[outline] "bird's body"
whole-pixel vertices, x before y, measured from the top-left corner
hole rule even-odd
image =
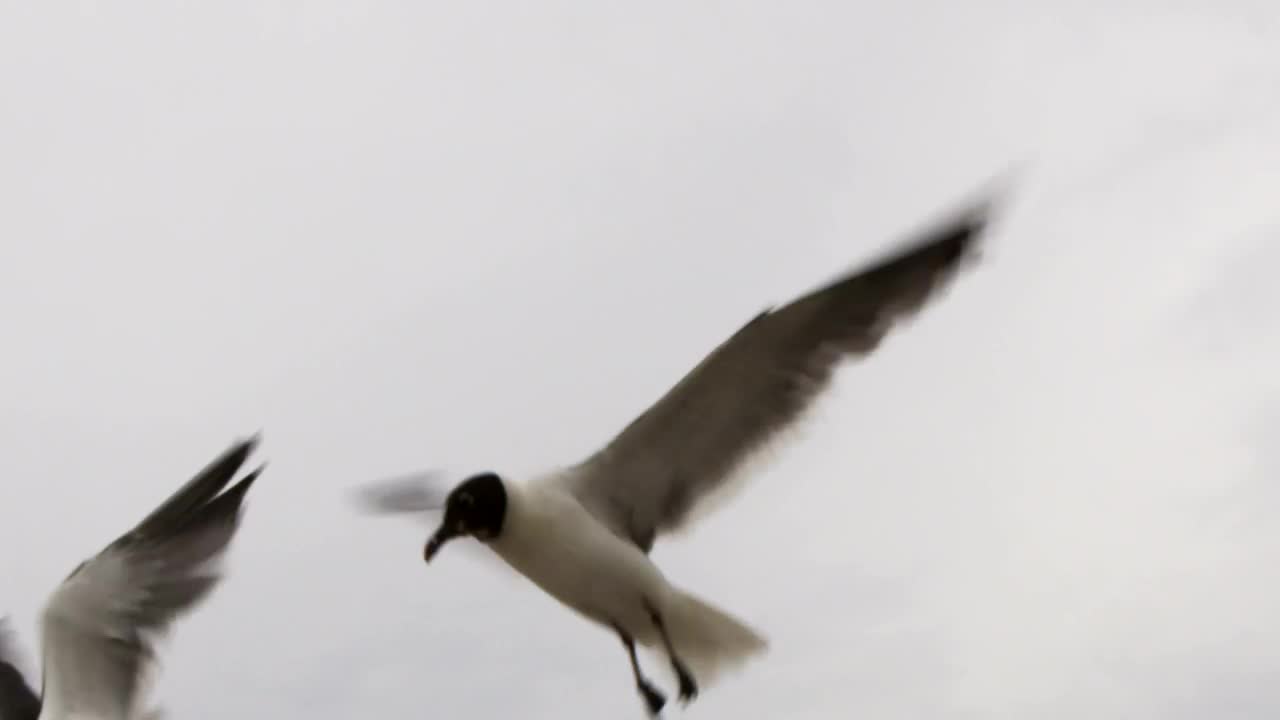
[[[740,662],[768,647],[765,639],[749,626],[670,584],[662,572],[640,548],[609,531],[575,498],[563,490],[563,478],[559,473],[525,483],[504,482],[509,504],[502,534],[486,545],[516,571],[569,608],[606,629],[624,632],[641,645],[661,650],[661,638],[652,621],[655,613],[666,619],[673,648],[701,681],[708,684],[724,664]]]
[[[635,657],[635,644],[659,647],[668,655],[680,685],[680,697],[688,702],[719,671],[765,650],[765,638],[744,623],[668,583],[647,555],[658,537],[688,525],[713,495],[721,494],[752,457],[793,428],[827,386],[841,361],[872,354],[894,327],[918,313],[974,256],[988,221],[989,204],[981,203],[927,231],[921,239],[877,262],[850,273],[783,306],[761,312],[709,353],[698,365],[598,451],[579,463],[519,484],[490,472],[470,477],[452,489],[444,502],[444,519],[423,550],[427,562],[451,538],[471,536],[483,541],[512,567],[569,608],[616,633],[628,651],[637,687],[653,715],[661,710],[666,698],[642,675]],[[434,493],[399,481],[371,490],[372,505],[380,511],[420,513]]]
[[[638,637],[650,634],[645,628],[650,624],[642,601],[665,604],[669,586],[659,569],[636,547],[617,538],[598,522],[577,500],[554,487],[535,481],[527,483],[505,482],[509,500],[507,519],[502,534],[486,545],[514,569],[564,604],[590,619],[608,627],[617,623]]]
[[[161,717],[157,710],[140,708],[141,689],[148,670],[157,663],[156,642],[178,618],[201,604],[221,580],[219,564],[239,526],[244,497],[263,468],[247,474],[224,492],[257,442],[256,437],[239,442],[207,466],[134,527],[96,555],[81,563],[54,592],[41,615],[42,692],[37,695],[16,669],[13,645],[0,641],[0,720],[154,720]]]

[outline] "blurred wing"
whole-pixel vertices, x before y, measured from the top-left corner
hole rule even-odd
[[[0,720],[37,720],[41,707],[40,699],[26,680],[19,666],[19,651],[13,631],[7,618],[0,618]]]
[[[680,528],[698,501],[725,484],[742,462],[793,423],[813,404],[842,360],[871,355],[894,327],[912,317],[933,298],[973,255],[989,221],[990,203],[982,203],[944,221],[906,248],[781,307],[762,312],[712,352],[663,397],[630,424],[601,451],[559,477],[584,505],[617,533],[648,552],[657,534]]]
[[[450,488],[445,484],[446,474],[441,471],[425,471],[371,482],[356,489],[353,494],[355,502],[366,511],[375,514],[411,514],[422,515],[443,510]]]
[[[51,714],[60,717],[77,713],[105,720],[124,720],[132,716],[145,672],[156,660],[155,642],[168,631],[175,620],[198,605],[222,578],[217,566],[238,527],[245,495],[263,468],[259,467],[225,492],[221,492],[235,476],[258,441],[255,437],[237,443],[195,476],[137,526],[76,569],[54,593],[42,616],[45,679],[44,701]]]

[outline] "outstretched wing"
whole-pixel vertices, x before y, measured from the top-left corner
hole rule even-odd
[[[259,467],[224,492],[258,442],[257,436],[236,443],[201,471],[134,528],[78,567],[62,584],[49,601],[42,618],[45,678],[44,703],[55,717],[78,713],[97,718],[124,720],[132,716],[146,668],[156,660],[155,641],[169,629],[174,621],[204,600],[221,579],[218,563],[238,528],[245,495],[263,468]]]
[[[41,707],[40,699],[27,681],[19,668],[19,652],[14,634],[7,618],[0,618],[0,720],[37,720]]]
[[[989,220],[991,206],[986,201],[947,219],[901,250],[776,309],[760,313],[715,350],[599,452],[559,477],[584,505],[615,532],[648,552],[657,534],[679,528],[699,501],[726,483],[742,462],[800,417],[826,387],[840,361],[872,354],[891,330],[920,311],[974,254]]]

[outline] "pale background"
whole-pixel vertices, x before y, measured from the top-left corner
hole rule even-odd
[[[847,369],[803,436],[735,502],[687,537],[661,543],[654,555],[672,577],[765,630],[774,651],[698,699],[690,718],[1271,718],[1280,715],[1280,533],[1277,285],[1269,279],[1280,258],[1280,9],[1272,2],[663,2],[7,2],[0,13],[0,471],[0,612],[11,611],[35,666],[36,613],[55,584],[239,435],[263,428],[270,469],[253,494],[226,585],[173,636],[155,697],[178,718],[642,718],[621,646],[532,588],[453,552],[429,569],[421,563],[422,528],[354,514],[346,489],[367,479],[426,465],[520,473],[579,458],[611,435],[749,316],[879,252],[1011,165],[1025,172],[981,266],[872,360]]]

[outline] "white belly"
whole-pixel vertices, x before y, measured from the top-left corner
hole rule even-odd
[[[573,498],[554,492],[527,490],[538,495],[513,498],[501,536],[490,544],[491,548],[511,566],[558,600],[586,617],[607,627],[618,625],[635,637],[649,636],[652,625],[648,609],[661,610],[665,607],[669,586],[659,570],[639,548],[620,539],[599,523]]]

